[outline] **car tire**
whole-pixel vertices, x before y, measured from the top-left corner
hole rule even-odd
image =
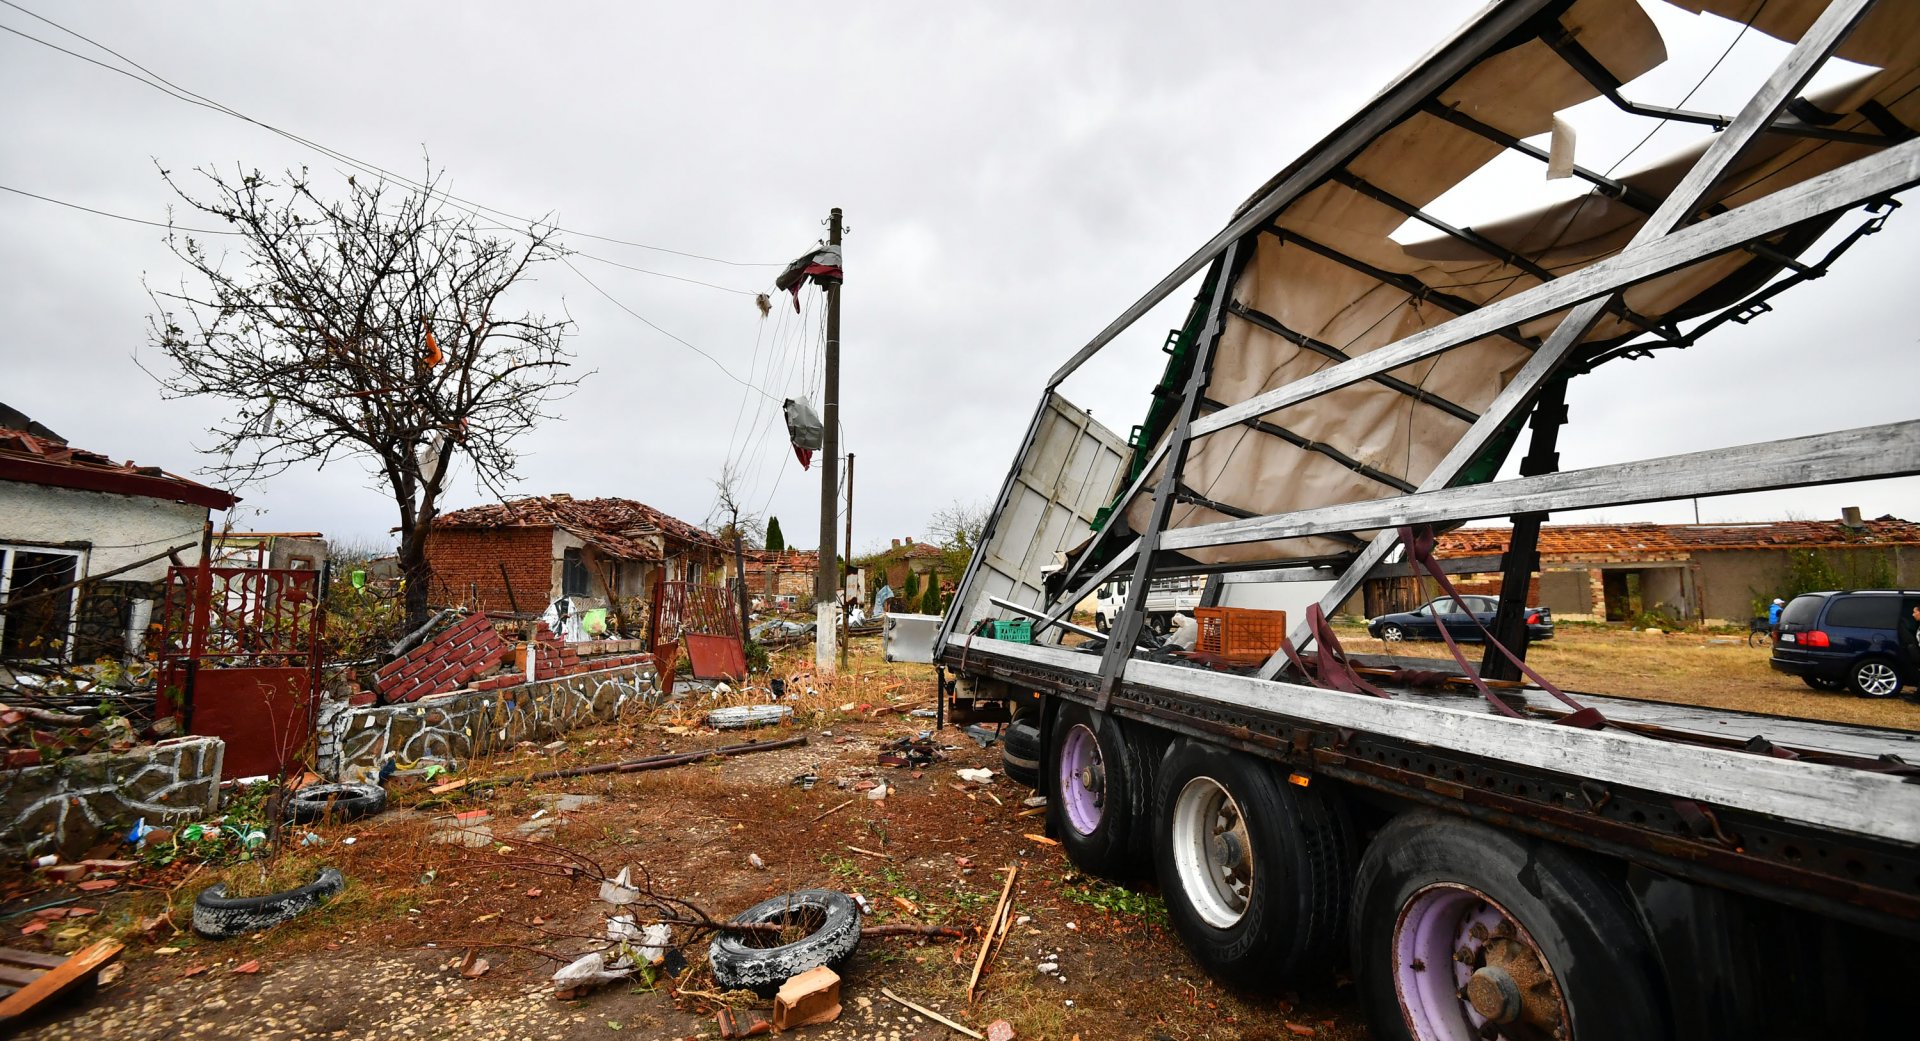
[[[1099,632],[1104,633],[1108,632],[1110,628],[1105,615],[1102,613],[1097,613],[1095,617],[1095,629]]]
[[[1030,719],[1021,718],[1010,722],[1002,732],[1003,770],[1008,777],[1029,788],[1037,788],[1039,784],[1040,735],[1038,725]]]
[[[1386,642],[1403,642],[1406,638],[1405,631],[1398,624],[1386,624],[1381,627],[1380,638]]]
[[[1042,775],[1051,831],[1075,866],[1088,874],[1113,878],[1131,877],[1138,867],[1133,839],[1145,815],[1144,768],[1127,728],[1117,717],[1070,702],[1062,704],[1052,723],[1049,750]]]
[[[1512,1015],[1524,1022],[1527,1036],[1661,1041],[1669,1036],[1667,1007],[1652,946],[1617,883],[1571,850],[1447,815],[1420,810],[1397,817],[1377,834],[1360,863],[1354,896],[1351,941],[1357,987],[1370,1027],[1381,1041],[1422,1041],[1483,1036],[1472,1014]]]
[[[1264,762],[1209,744],[1181,739],[1170,746],[1161,764],[1154,816],[1154,857],[1169,918],[1189,951],[1211,975],[1234,985],[1251,986],[1330,975],[1344,929],[1353,858],[1352,828],[1337,792],[1288,784]]]
[[[822,889],[807,889],[771,898],[735,916],[732,921],[739,924],[805,924],[809,933],[793,942],[768,946],[763,934],[719,932],[709,945],[709,960],[716,982],[725,990],[746,989],[770,998],[787,978],[820,966],[839,968],[853,952],[861,936],[861,913],[853,899],[844,893]]]
[[[1847,688],[1847,682],[1824,677],[1803,675],[1801,678],[1806,685],[1815,690],[1825,692],[1836,692]]]
[[[1869,656],[1858,661],[1850,668],[1847,686],[1858,696],[1877,699],[1898,695],[1902,685],[1897,664],[1889,658],[1877,656]]]
[[[380,813],[385,809],[387,796],[383,786],[368,783],[313,784],[297,790],[289,797],[287,806],[290,819],[296,823],[309,823],[319,821],[346,821]]]
[[[330,901],[344,886],[344,878],[336,868],[326,867],[320,871],[314,882],[299,888],[259,897],[229,898],[224,883],[215,884],[202,891],[195,900],[191,922],[193,930],[201,936],[213,939],[227,939],[273,927]]]

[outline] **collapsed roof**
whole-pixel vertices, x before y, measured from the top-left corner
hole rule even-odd
[[[1887,546],[1920,545],[1920,523],[1885,516],[1853,527],[1842,521],[1789,521],[1707,524],[1586,524],[1542,525],[1537,550],[1545,558],[1747,550],[1860,549]],[[1510,528],[1466,527],[1439,536],[1433,552],[1438,559],[1498,555],[1506,551],[1511,533]]]
[[[717,536],[645,504],[622,498],[573,499],[569,496],[541,496],[471,507],[444,514],[433,521],[436,529],[481,529],[505,527],[558,527],[616,558],[627,560],[661,560],[664,556],[656,538],[698,548],[720,550],[726,547]]]
[[[224,511],[240,501],[238,496],[166,471],[156,466],[143,466],[131,461],[118,462],[100,453],[70,447],[64,441],[20,429],[0,428],[0,480],[176,501]]]
[[[1381,119],[1383,101],[1419,77],[1474,27],[1527,6],[1540,10],[1384,128],[1266,221],[1234,279],[1200,414],[1224,409],[1585,267],[1621,251],[1699,155],[1689,153],[1617,180],[1577,166],[1572,173],[1596,186],[1589,195],[1499,222],[1455,229],[1421,210],[1507,149],[1546,161],[1549,153],[1523,140],[1551,132],[1557,112],[1618,89],[1666,60],[1662,39],[1637,0],[1565,0],[1546,3],[1496,3],[1342,128],[1263,187],[1255,200],[1312,167],[1366,119]],[[1420,487],[1566,313],[1559,311],[1194,440],[1181,470],[1167,530],[1374,499]],[[1845,38],[1835,56],[1880,68],[1850,83],[1797,103],[1718,179],[1699,214],[1739,206],[1876,152],[1920,127],[1920,4],[1880,3]],[[1836,220],[1830,213],[1791,226],[1755,249],[1730,251],[1631,286],[1585,338],[1568,371],[1590,368],[1636,336],[1682,339],[1675,322],[1728,309],[1778,274]],[[1204,289],[1178,342],[1137,444],[1130,477],[1153,465],[1117,505],[1133,532],[1148,529],[1163,455],[1209,301]],[[1184,548],[1187,560],[1204,565],[1329,558],[1353,552],[1372,532]],[[1680,0],[1686,9],[1715,13],[1791,42],[1826,6],[1817,0]],[[1520,429],[1516,422],[1465,475],[1468,482],[1491,479]],[[1411,218],[1442,231],[1438,238],[1403,245],[1391,236]]]

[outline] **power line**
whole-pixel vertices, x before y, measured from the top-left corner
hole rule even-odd
[[[478,202],[469,200],[366,162],[297,134],[253,118],[225,104],[183,88],[106,45],[9,0],[0,0],[3,4],[105,52],[137,69],[142,76],[8,26],[0,25],[1,30],[133,80],[180,101],[202,107],[244,121],[370,174],[380,175],[431,195],[436,194],[477,217],[481,211],[530,225],[537,222]],[[553,231],[576,236],[735,267],[783,267],[785,262],[738,262],[554,225]]]
[[[706,351],[677,335],[663,328],[614,297],[586,276],[565,257],[561,256],[560,261],[597,292],[622,310],[657,332],[683,345],[708,360],[730,379],[771,399],[773,395],[737,375],[718,359]]]
[[[168,230],[207,235],[243,235],[240,231],[190,228],[181,228],[176,226],[110,212],[34,193],[0,184],[0,191],[5,191],[56,205],[122,221],[151,226]]]

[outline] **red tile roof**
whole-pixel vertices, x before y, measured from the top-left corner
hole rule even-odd
[[[1543,525],[1538,549],[1543,558],[1637,555],[1670,557],[1694,552],[1724,550],[1837,548],[1879,545],[1920,545],[1920,524],[1891,517],[1865,521],[1862,529],[1852,529],[1837,521],[1795,521],[1686,525],[1630,524],[1616,525]],[[1511,530],[1503,527],[1460,528],[1441,536],[1436,547],[1436,557],[1460,557],[1503,553]]]
[[[561,528],[618,558],[633,560],[658,560],[662,556],[649,539],[657,535],[674,542],[708,549],[725,549],[719,537],[644,504],[621,498],[574,499],[563,495],[524,498],[452,511],[435,519],[434,526],[449,528],[484,528],[525,526]]]
[[[770,568],[776,568],[779,573],[787,574],[816,572],[818,567],[818,551],[792,550],[777,552],[748,550],[745,554],[746,571],[749,576],[766,574]]]
[[[0,428],[0,480],[128,495],[188,503],[225,511],[240,500],[231,493],[149,466],[140,466],[132,461],[116,462],[105,455],[72,447],[60,441],[18,429]]]

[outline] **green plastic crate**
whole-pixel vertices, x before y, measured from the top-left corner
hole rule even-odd
[[[1014,620],[994,620],[992,635],[994,639],[1026,644],[1032,644],[1032,620],[1023,618]]]

